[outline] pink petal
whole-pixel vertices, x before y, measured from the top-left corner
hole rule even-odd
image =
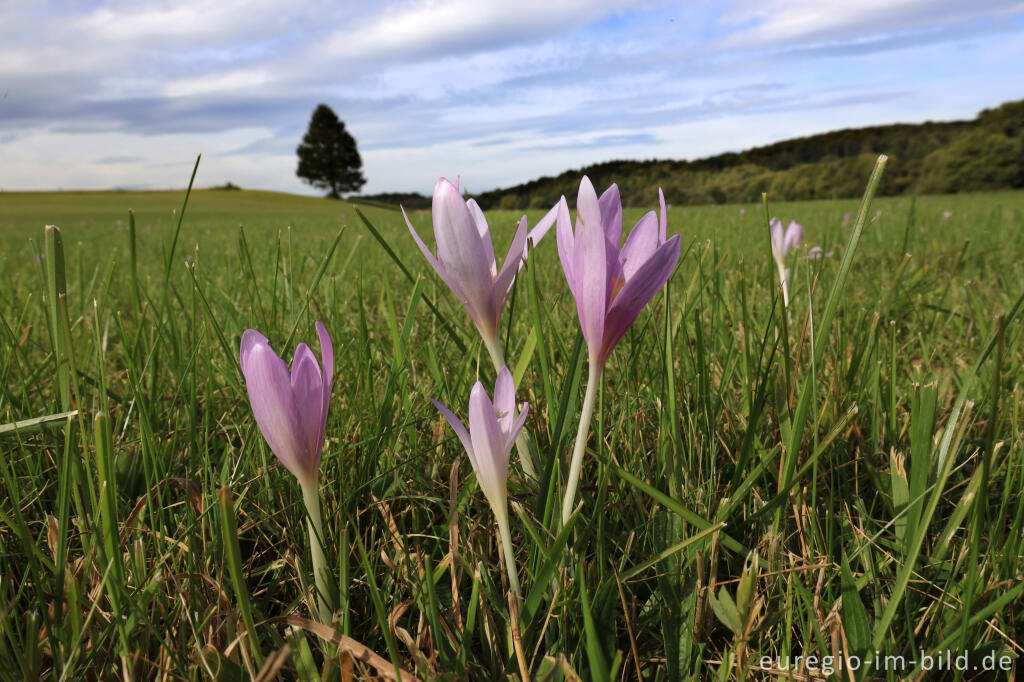
[[[474,199],[469,199],[466,204],[475,223],[488,261],[492,277],[497,274],[497,270],[493,248],[492,237],[490,233],[488,224],[482,210]]]
[[[323,416],[323,381],[319,364],[315,356],[305,343],[300,343],[297,348],[293,360],[291,376],[291,388],[294,398],[294,402],[300,421],[299,436],[304,444],[302,455],[305,469],[315,471],[319,464],[319,455],[322,448],[322,440],[318,440],[322,432]]]
[[[620,195],[617,184],[613,183],[601,196],[598,201],[604,230],[608,243],[617,252],[621,244],[622,232],[622,209]]]
[[[267,338],[262,334],[256,330],[252,329],[246,329],[242,334],[240,346],[240,363],[244,374],[246,371],[247,358],[252,347],[260,344],[265,345],[269,345]]]
[[[541,240],[555,223],[559,210],[560,204],[556,203],[541,220],[536,223],[533,229],[529,231],[528,240],[534,248],[539,244]],[[563,196],[561,201],[565,201]]]
[[[476,467],[475,456],[471,439],[468,431],[460,419],[445,406],[437,400],[431,399],[430,400],[448,422],[459,438],[468,454],[475,471]]]
[[[476,471],[479,483],[493,508],[504,508],[507,498],[506,487],[509,450],[505,448],[505,439],[502,434],[496,418],[494,408],[482,384],[478,381],[472,389],[469,404],[469,429],[474,451],[476,455]]]
[[[457,281],[464,295],[462,300],[471,316],[484,333],[492,333],[497,324],[492,277],[490,269],[493,251],[490,256],[484,247],[476,224],[467,205],[451,183],[441,178],[435,189],[432,212],[438,251],[438,259],[453,279]]]
[[[574,298],[579,299],[579,286],[578,277],[580,269],[577,263],[577,250],[567,203],[563,195],[558,204],[556,237],[559,256],[566,279]]]
[[[319,434],[317,442],[322,445],[324,441],[325,429],[333,385],[334,367],[334,353],[332,341],[324,325],[318,321],[315,325],[318,335],[320,345],[322,368],[322,389],[323,393],[322,402],[323,406]]]
[[[629,234],[623,247],[619,258],[625,280],[629,281],[640,267],[649,260],[659,246],[659,227],[656,214],[652,211],[643,216]]]
[[[783,248],[783,253],[787,253],[793,249],[798,247],[802,244],[803,232],[802,226],[794,221],[791,221],[786,230]]]
[[[527,239],[527,220],[525,214],[521,220],[505,258],[501,270],[494,283],[494,294],[498,317],[499,317],[518,271],[526,255]]]
[[[583,176],[578,192],[576,211],[577,209],[576,240],[580,240],[581,226],[586,227],[593,226],[595,230],[603,232],[602,216],[599,202],[592,183],[587,176]]]
[[[521,411],[512,425],[507,434],[507,439],[505,449],[510,453],[515,441],[525,424],[528,413],[528,404],[523,402]]]
[[[415,241],[431,266],[460,301],[465,301],[466,297],[458,283],[446,270],[421,239],[409,220],[403,207],[402,212],[408,227]]]
[[[662,187],[658,189],[660,210],[659,213],[659,245],[665,243],[667,236],[667,213],[666,204]]]
[[[507,433],[514,419],[515,401],[513,376],[506,365],[499,370],[495,385],[493,405],[498,423],[503,433]]]
[[[778,261],[784,257],[785,253],[783,246],[784,240],[783,230],[781,222],[776,218],[770,219],[770,234],[772,251],[774,259]]]
[[[579,273],[580,290],[577,294],[577,306],[584,337],[592,354],[598,351],[603,337],[607,300],[610,287],[607,242],[593,188],[588,179],[584,176],[577,203],[578,219],[576,233],[576,242],[582,268]]]
[[[307,467],[306,446],[303,434],[303,422],[295,403],[289,373],[285,364],[266,343],[255,343],[248,346],[243,367],[247,391],[255,419],[260,430],[274,454],[300,480],[309,480],[316,472]]]
[[[632,279],[627,280],[608,312],[600,358],[601,363],[606,359],[623,335],[633,323],[641,310],[664,285],[676,267],[680,252],[680,235],[672,236],[666,243],[658,248],[650,259],[641,265]]]

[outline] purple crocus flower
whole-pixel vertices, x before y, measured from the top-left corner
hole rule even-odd
[[[433,228],[437,247],[437,254],[432,253],[420,237],[403,211],[408,227],[420,249],[430,264],[463,305],[487,343],[495,342],[498,337],[498,321],[527,248],[527,222],[525,214],[521,219],[500,271],[497,266],[490,230],[483,212],[474,199],[463,200],[457,183],[440,178],[435,186],[432,205]]]
[[[942,215],[943,220],[948,219],[952,216],[952,212],[949,210],[944,210],[941,215]]]
[[[784,231],[781,222],[778,218],[773,218],[770,222],[771,243],[773,255],[777,262],[783,260],[790,251],[798,247],[802,244],[803,234],[803,229],[801,225],[792,220]]]
[[[516,412],[514,380],[509,369],[503,366],[498,373],[492,403],[482,383],[478,381],[472,388],[469,401],[469,430],[458,417],[439,401],[431,400],[456,433],[467,453],[479,484],[496,518],[502,540],[511,588],[516,595],[520,594],[517,572],[512,551],[507,498],[507,483],[509,456],[517,436],[524,426],[529,406],[523,402],[520,412]]]
[[[257,425],[274,454],[299,480],[307,515],[313,573],[317,592],[318,614],[321,623],[330,624],[331,618],[330,589],[331,571],[325,557],[322,541],[324,537],[318,492],[319,469],[333,379],[334,362],[333,345],[323,324],[315,322],[320,344],[322,367],[306,343],[299,344],[294,355],[290,374],[284,361],[273,351],[264,335],[254,329],[246,329],[241,338],[240,360],[248,394]]]
[[[286,364],[271,348],[266,337],[255,329],[247,329],[242,335],[240,351],[241,366],[255,419],[270,448],[285,467],[295,475],[303,486],[314,483],[318,475],[333,377],[334,358],[332,342],[324,326],[318,321],[316,325],[320,343],[322,367],[306,343],[299,343],[295,353],[290,374]]]
[[[770,232],[772,253],[779,272],[779,276],[783,291],[784,306],[788,308],[789,302],[790,280],[790,271],[785,264],[785,259],[788,253],[802,244],[803,234],[803,229],[801,225],[792,220],[783,231],[782,223],[776,218],[772,218],[770,222]]]
[[[618,188],[614,183],[598,198],[589,177],[583,176],[578,193],[576,229],[573,233],[564,196],[557,208],[557,240],[560,259],[567,281],[576,301],[578,316],[589,351],[591,363],[603,366],[611,352],[647,303],[666,282],[677,264],[680,252],[680,235],[667,238],[667,213],[663,192],[659,189],[660,215],[651,210],[638,221],[622,246],[622,207]]]
[[[622,208],[618,188],[614,183],[598,198],[589,177],[583,176],[578,193],[576,229],[572,231],[567,204],[563,196],[557,208],[557,240],[560,259],[568,283],[576,302],[578,316],[589,353],[589,374],[562,507],[562,523],[566,524],[571,516],[582,466],[582,459],[603,368],[611,352],[647,303],[664,285],[674,270],[680,254],[680,235],[667,238],[667,211],[663,193],[659,188],[660,214],[650,211],[638,221],[622,246]]]

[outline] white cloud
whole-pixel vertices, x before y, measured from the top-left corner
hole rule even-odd
[[[1023,95],[1015,69],[1024,4],[979,0],[866,0],[838,3],[809,0],[737,0],[725,11],[713,3],[523,0],[507,3],[478,0],[392,0],[382,3],[179,0],[102,0],[58,5],[25,3],[6,8],[0,33],[0,187],[179,186],[196,152],[205,153],[199,177],[214,185],[229,180],[243,186],[312,192],[294,177],[294,150],[313,106],[322,101],[334,107],[361,145],[369,191],[429,189],[438,175],[463,172],[481,190],[612,158],[695,157],[841,126],[970,116],[979,108]],[[182,156],[172,167],[160,167],[169,149]]]
[[[478,0],[419,0],[392,6],[362,24],[343,26],[331,33],[312,53],[317,56],[331,60],[367,62],[377,60],[408,59],[414,57],[434,57],[498,49],[514,43],[535,42],[601,18],[611,11],[625,11],[629,4],[612,0],[562,0],[556,3],[549,0],[518,0],[514,2],[489,2]]]
[[[244,68],[206,74],[195,77],[174,78],[167,81],[159,90],[162,95],[172,98],[229,92],[248,91],[267,84],[271,78],[265,69],[261,67]]]
[[[220,0],[214,3],[203,0],[164,0],[159,2],[116,2],[108,3],[70,21],[69,26],[72,30],[101,42],[113,41],[134,46],[184,47],[207,43],[211,40],[252,40],[272,38],[293,23],[290,18],[297,15],[304,16],[306,12],[296,12],[296,4],[285,0]]]
[[[738,30],[730,35],[721,43],[726,46],[752,49],[798,43],[816,43],[840,40],[860,40],[878,35],[940,28],[987,13],[1010,14],[1024,10],[1024,3],[992,0],[873,0],[741,0],[737,7],[723,15],[722,22]]]

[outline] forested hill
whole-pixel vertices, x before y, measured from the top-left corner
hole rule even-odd
[[[747,202],[758,200],[763,191],[776,201],[860,196],[878,153],[890,155],[880,192],[887,195],[961,192],[1024,187],[1024,99],[981,111],[974,120],[912,124],[896,124],[844,130],[787,140],[737,153],[729,153],[691,161],[663,160],[615,160],[567,171],[555,177],[544,177],[516,186],[474,195],[484,209],[549,208],[563,195],[574,198],[581,175],[587,174],[599,189],[617,181],[625,205],[648,206],[657,201],[657,188],[662,187],[671,204],[692,204]],[[430,207],[430,198],[404,194],[400,202],[407,208]],[[393,202],[397,195],[380,196],[367,198]]]

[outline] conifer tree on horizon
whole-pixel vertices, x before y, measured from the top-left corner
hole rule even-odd
[[[296,173],[305,182],[317,188],[327,190],[330,198],[340,198],[343,191],[359,191],[366,181],[362,174],[362,161],[357,149],[355,140],[332,109],[325,104],[319,104],[313,113],[306,133],[296,151],[299,161]]]

